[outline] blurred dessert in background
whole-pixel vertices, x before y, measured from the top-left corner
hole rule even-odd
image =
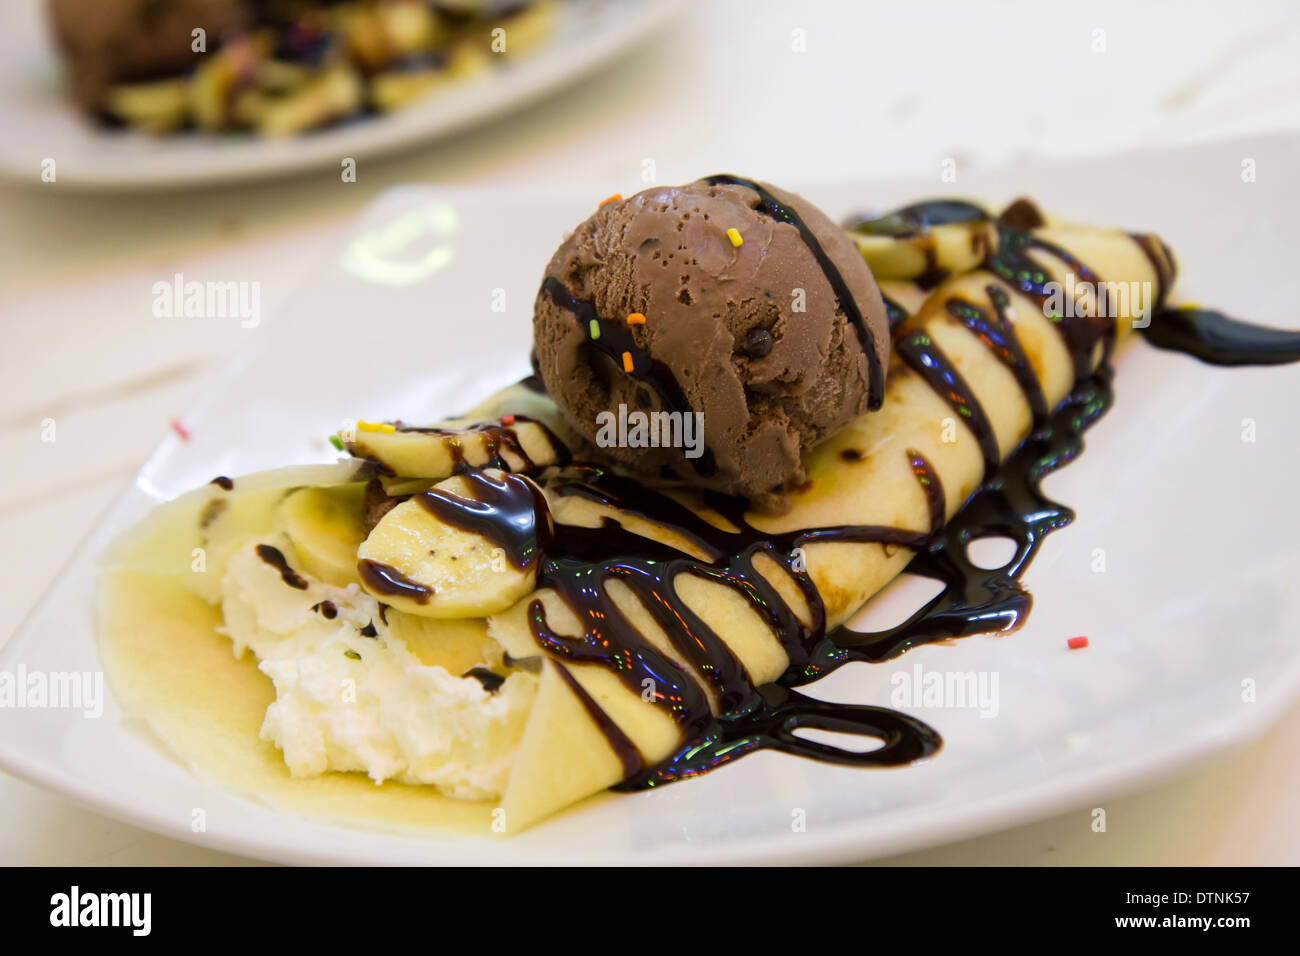
[[[158,135],[191,128],[205,131],[250,130],[266,136],[289,136],[365,114],[388,112],[412,103],[452,83],[491,69],[494,57],[508,57],[535,46],[549,35],[557,0],[351,0],[343,3],[312,0],[50,0],[50,20],[69,67],[71,92],[83,110],[104,122]]]

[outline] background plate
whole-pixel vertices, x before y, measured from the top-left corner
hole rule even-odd
[[[824,698],[889,703],[894,673],[922,670],[996,673],[1000,692],[996,717],[972,709],[904,708],[939,728],[946,747],[923,765],[867,772],[762,752],[712,774],[650,793],[601,797],[507,841],[414,837],[344,828],[282,815],[208,787],[160,754],[109,705],[99,720],[68,711],[0,709],[0,767],[110,815],[167,835],[239,853],[287,862],[480,863],[591,861],[618,863],[797,862],[855,860],[939,843],[1077,807],[1138,787],[1257,734],[1300,692],[1297,529],[1300,500],[1294,493],[1296,368],[1221,370],[1136,342],[1118,358],[1115,407],[1088,435],[1085,455],[1047,481],[1047,492],[1079,511],[1074,525],[1050,537],[1026,578],[1036,606],[1023,631],[921,648],[892,663],[848,666],[813,688]],[[92,562],[109,537],[143,515],[152,502],[222,475],[333,457],[323,439],[344,417],[422,419],[457,410],[525,372],[532,301],[543,265],[557,242],[601,197],[407,187],[384,195],[283,315],[265,318],[254,345],[184,420],[192,439],[167,438],[0,657],[0,670],[96,670],[91,630]],[[998,202],[1024,192],[1073,217],[1161,233],[1182,258],[1182,295],[1264,323],[1296,328],[1296,150],[1294,141],[1266,139],[1244,154],[1231,145],[1181,153],[1148,153],[1088,164],[1027,168],[951,184],[808,191],[833,216],[946,192]],[[874,617],[903,610],[898,592],[873,604]],[[207,833],[190,832],[193,807],[207,810]],[[1064,641],[1080,633],[1092,638],[1088,650],[1068,652]],[[1243,182],[1241,162],[1253,159],[1259,181]],[[506,311],[492,311],[496,290],[504,290]],[[807,819],[805,833],[791,828],[798,811]]]
[[[104,129],[88,121],[66,95],[61,80],[59,59],[44,21],[44,0],[8,0],[0,8],[0,130],[0,175],[39,183],[42,159],[55,157],[59,184],[77,187],[151,189],[252,178],[326,166],[337,167],[341,159],[374,156],[439,137],[516,108],[574,81],[619,56],[632,44],[665,25],[684,5],[684,0],[569,0],[560,8],[553,35],[544,44],[484,76],[467,79],[404,110],[282,140],[266,140],[240,134],[151,137]]]

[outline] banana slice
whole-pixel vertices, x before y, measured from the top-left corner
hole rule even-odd
[[[259,132],[270,137],[286,137],[319,127],[357,112],[364,104],[365,91],[361,76],[347,65],[339,64],[328,69],[289,95],[268,101],[258,123]]]
[[[520,419],[509,424],[481,423],[454,420],[429,429],[396,428],[361,425],[347,444],[348,452],[357,457],[377,461],[394,475],[406,478],[444,479],[453,474],[458,464],[504,466],[511,471],[524,471],[555,463],[561,454],[545,427],[536,422]]]
[[[187,83],[185,79],[173,79],[162,81],[116,85],[109,92],[107,110],[135,129],[150,133],[163,133],[170,132],[183,126],[188,119]]]
[[[360,546],[358,567],[363,587],[380,600],[401,611],[422,617],[443,618],[483,617],[509,607],[533,589],[542,540],[549,536],[551,519],[541,491],[531,480],[490,468],[482,472],[454,476],[394,507],[380,520]],[[506,530],[510,539],[493,540],[476,531],[488,527]],[[539,535],[538,521],[546,526]]]
[[[891,331],[897,328],[904,319],[919,312],[929,295],[930,290],[910,279],[881,279],[878,285],[889,309],[888,315]]]
[[[908,207],[878,219],[863,221],[850,226],[848,231],[877,279],[911,279],[943,272],[962,273],[978,267],[995,241],[995,228],[990,215],[972,204],[953,201],[938,201]],[[932,215],[940,221],[931,222]]]
[[[290,494],[280,506],[280,516],[285,532],[292,541],[304,570],[329,584],[343,588],[350,583],[362,583],[357,568],[358,548],[366,537],[363,519],[364,484],[354,483],[345,485],[302,488]]]
[[[503,667],[503,653],[501,645],[487,633],[487,620],[480,618],[446,619],[438,620],[409,614],[390,608],[384,612],[389,634],[400,641],[426,666],[441,666],[454,675],[461,676],[476,667],[499,669]]]
[[[393,477],[381,475],[378,479],[386,494],[390,497],[404,497],[428,490],[434,483],[432,479],[426,478],[409,478]]]
[[[446,70],[433,68],[417,70],[399,68],[377,74],[371,79],[370,95],[373,106],[381,112],[390,112],[411,104],[454,82]]]

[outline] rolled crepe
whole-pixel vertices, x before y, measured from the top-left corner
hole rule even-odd
[[[975,433],[950,402],[898,353],[892,360],[883,408],[857,419],[807,455],[808,482],[793,493],[791,512],[777,518],[748,513],[747,523],[770,534],[844,525],[872,525],[930,532],[931,506],[913,471],[910,451],[924,455],[945,490],[944,519],[950,519],[984,480],[989,456],[1002,461],[1029,435],[1034,411],[1016,374],[948,306],[974,304],[990,316],[1002,311],[1021,348],[1048,408],[1056,406],[1075,387],[1079,370],[1059,325],[1045,315],[1042,302],[990,271],[980,269],[942,282],[895,332],[896,341],[918,333],[937,343],[966,382],[991,425],[993,446]],[[503,803],[511,828],[523,827],[589,794],[621,782],[624,773],[615,751],[585,708],[594,702],[651,764],[668,758],[684,741],[663,710],[642,700],[610,671],[595,665],[548,662]],[[1059,248],[1111,283],[1136,283],[1151,294],[1121,300],[1114,316],[1116,339],[1122,341],[1163,295],[1172,264],[1152,259],[1158,244],[1117,231],[1049,223],[1033,231],[1034,236]],[[826,609],[828,628],[846,621],[908,565],[913,551],[878,543],[812,542],[805,547],[805,563]],[[738,657],[755,685],[777,680],[790,664],[783,647],[755,610],[730,587],[689,576],[678,576],[677,591]],[[577,620],[554,592],[543,591],[489,621],[489,630],[513,656],[537,651],[525,617],[531,600],[542,600],[551,629],[576,636]],[[685,667],[662,628],[626,589],[615,602],[659,651]],[[809,621],[808,605],[787,571],[770,560],[759,569],[806,625]],[[556,520],[595,525],[602,508],[566,499],[558,504]],[[1071,266],[1040,249],[1031,254],[1044,271],[1064,285]],[[1093,370],[1103,358],[1100,345],[1087,359],[1085,371]],[[725,528],[725,520],[697,503],[700,514]]]
[[[473,811],[421,788],[388,783],[377,789],[355,774],[330,774],[308,781],[292,779],[269,745],[250,737],[269,701],[269,683],[249,660],[220,662],[214,654],[213,577],[192,574],[193,548],[202,546],[205,514],[214,508],[243,532],[262,533],[272,528],[274,507],[291,486],[365,482],[377,473],[432,480],[447,477],[460,460],[537,471],[564,457],[550,435],[563,432],[563,418],[545,396],[514,386],[466,416],[466,421],[513,414],[549,424],[550,432],[531,422],[513,423],[520,447],[505,447],[493,429],[446,432],[363,432],[353,450],[370,461],[240,478],[233,494],[206,487],[165,506],[111,549],[100,581],[101,647],[110,682],[124,709],[141,714],[186,762],[227,785],[302,812],[420,824],[457,820],[485,826],[490,807]],[[912,295],[895,332],[897,342],[919,335],[946,354],[982,410],[989,430],[982,432],[897,348],[882,409],[862,416],[808,454],[807,483],[792,493],[792,509],[781,517],[747,514],[750,525],[769,534],[854,524],[932,531],[932,503],[916,480],[911,453],[923,454],[944,489],[943,520],[951,518],[983,480],[990,465],[1008,456],[1030,431],[1036,410],[1026,396],[1025,380],[960,317],[971,307],[1006,320],[1047,407],[1054,407],[1104,356],[1100,345],[1079,362],[1066,343],[1062,324],[1046,317],[1041,301],[996,273],[982,269],[949,278],[923,298]],[[540,649],[527,620],[533,602],[540,602],[551,632],[576,637],[580,631],[578,618],[555,591],[543,588],[486,622],[487,631],[514,661],[540,660],[539,681],[501,801],[506,831],[514,832],[625,779],[626,764],[611,741],[610,726],[650,764],[665,760],[685,743],[681,726],[602,666],[561,660]],[[1156,242],[1115,231],[1047,223],[1032,233],[1110,282],[1145,284],[1157,294],[1124,300],[1115,318],[1115,339],[1121,341],[1164,293],[1172,268]],[[805,562],[831,626],[842,623],[907,566],[913,552],[890,544],[815,541],[805,546]],[[728,586],[682,574],[673,582],[678,595],[725,643],[757,686],[777,680],[790,665],[784,646],[748,601]],[[595,527],[610,515],[628,530],[694,554],[694,544],[651,522],[578,496],[548,495],[557,522]],[[659,653],[693,674],[646,606],[619,580],[604,584],[616,605]],[[795,579],[778,562],[760,555],[756,567],[807,627],[813,613]],[[1041,248],[1028,253],[1047,275],[1063,283],[1075,267]],[[673,495],[719,528],[728,522],[685,491]],[[186,679],[196,668],[209,668],[206,680]],[[206,558],[219,573],[221,548]],[[184,607],[189,625],[170,626]],[[912,276],[895,280],[916,289]]]

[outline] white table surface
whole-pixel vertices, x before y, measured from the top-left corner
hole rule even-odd
[[[0,643],[8,638],[92,524],[215,370],[248,339],[233,322],[144,327],[155,281],[174,272],[261,281],[263,314],[270,315],[366,201],[388,186],[410,181],[549,187],[589,184],[593,195],[636,191],[644,159],[654,159],[659,182],[681,181],[722,169],[797,183],[938,177],[944,159],[955,160],[957,173],[1006,165],[1027,157],[1109,153],[1147,145],[1178,145],[1300,127],[1300,12],[1285,3],[1138,5],[1124,2],[1091,3],[1072,12],[1019,3],[963,4],[772,3],[700,2],[688,20],[576,89],[449,142],[361,164],[357,183],[343,184],[330,172],[220,190],[121,196],[81,193],[38,182],[0,187],[0,541]],[[1154,789],[1108,802],[1108,833],[1091,832],[1089,809],[888,861],[906,863],[1300,864],[1300,818],[1293,812],[1300,782],[1299,706],[1255,744]],[[0,864],[213,864],[245,861],[156,836],[96,815],[0,774]],[[790,52],[794,29],[806,30],[807,53]],[[41,442],[42,421],[57,421],[57,442]],[[1093,52],[1101,29],[1105,51]]]

